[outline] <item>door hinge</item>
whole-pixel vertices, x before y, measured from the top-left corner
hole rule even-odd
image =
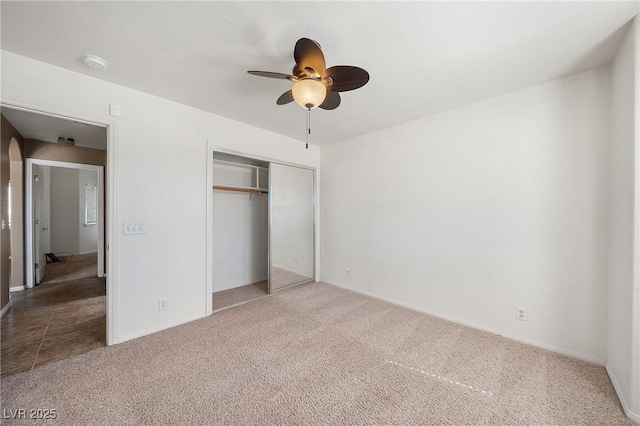
[[[35,263],[35,269],[39,269],[39,263]]]

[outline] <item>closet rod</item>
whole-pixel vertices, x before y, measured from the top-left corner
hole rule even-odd
[[[268,190],[256,188],[249,188],[237,187],[229,186],[213,185],[213,189],[216,190],[230,191],[237,192],[244,192],[256,194],[267,194]]]

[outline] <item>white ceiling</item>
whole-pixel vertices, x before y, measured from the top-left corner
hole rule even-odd
[[[639,12],[638,1],[587,2],[163,2],[53,2],[15,2],[1,1],[2,49],[169,99],[300,140],[305,138],[306,112],[294,103],[277,107],[275,100],[290,88],[291,82],[248,75],[246,70],[262,70],[289,73],[293,65],[293,48],[297,38],[308,37],[320,42],[328,65],[355,65],[367,70],[372,78],[364,88],[342,94],[342,105],[334,111],[313,110],[311,143],[322,145],[367,133],[610,63],[626,30],[625,24]],[[108,70],[98,71],[85,67],[80,60],[83,53],[97,54],[109,62]]]
[[[75,141],[75,146],[105,150],[107,147],[107,141],[106,128],[49,116],[40,114],[2,107],[1,112],[19,133],[24,138],[56,143],[59,137],[73,138]]]

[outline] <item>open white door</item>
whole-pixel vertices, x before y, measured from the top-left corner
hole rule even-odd
[[[33,168],[33,252],[35,280],[35,284],[40,284],[44,276],[46,267],[46,259],[45,255],[47,235],[48,229],[48,221],[45,215],[48,209],[45,205],[45,197],[47,181],[44,168],[34,163]]]

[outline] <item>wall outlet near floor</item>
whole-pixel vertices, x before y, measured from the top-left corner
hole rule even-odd
[[[347,267],[346,271],[346,275],[349,279],[350,278],[352,277],[352,273],[351,269],[348,269]]]
[[[294,257],[294,264],[297,264],[295,265],[299,264],[299,257],[295,256],[297,257]]]
[[[527,321],[527,309],[523,307],[517,307],[516,310],[516,318],[519,320],[523,321]]]
[[[159,299],[159,302],[158,307],[160,311],[169,309],[168,308],[168,299],[166,298],[161,298],[163,299]]]

